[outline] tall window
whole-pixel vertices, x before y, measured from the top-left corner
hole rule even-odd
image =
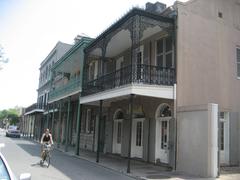
[[[137,121],[137,125],[136,138],[136,146],[142,146],[142,123],[140,120],[138,123]]]
[[[224,150],[224,122],[220,122],[220,150]]]
[[[89,133],[90,133],[90,129],[91,117],[91,109],[87,109],[86,120],[86,132]]]
[[[165,67],[169,68],[174,67],[173,48],[172,36],[171,38],[169,35],[169,37],[158,40],[156,44],[156,65],[160,67]]]
[[[120,144],[121,143],[122,129],[122,123],[123,122],[119,121],[117,123],[117,143]]]
[[[237,77],[240,78],[240,47],[237,47],[236,52],[237,66]]]
[[[88,72],[89,79],[90,81],[96,79],[97,78],[98,66],[98,62],[96,61],[94,61],[90,63],[89,66],[89,71],[88,69],[89,73]]]

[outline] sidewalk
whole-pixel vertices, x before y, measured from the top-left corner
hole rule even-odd
[[[64,152],[64,146],[60,146],[60,148],[59,149],[56,145],[55,149],[60,151],[71,156],[85,160],[93,163],[108,169],[119,172],[139,180],[164,180],[162,179],[171,180],[182,180],[186,179],[199,180],[213,180],[217,179],[224,180],[236,180],[240,179],[240,167],[222,167],[221,170],[221,174],[220,178],[204,178],[188,175],[184,173],[175,171],[171,171],[169,168],[156,165],[149,163],[144,162],[135,160],[131,160],[131,173],[126,173],[127,167],[127,159],[122,157],[110,154],[100,154],[99,163],[96,163],[96,153],[94,152],[89,151],[81,149],[80,152],[79,156],[76,156],[74,147],[69,146],[68,148],[68,152]],[[40,142],[34,141],[38,143]]]
[[[167,167],[159,166],[153,164],[135,160],[131,160],[131,173],[126,173],[127,167],[127,160],[128,159],[117,156],[109,154],[100,154],[100,157],[98,165],[102,166],[109,169],[119,172],[136,179],[145,180],[149,180],[166,179],[170,180],[175,179],[175,180],[190,179],[201,179],[201,178],[188,175],[178,172],[170,171],[172,170]],[[96,163],[96,153],[81,149],[80,152],[79,156],[74,155],[74,148],[70,147],[68,148],[68,152],[64,152],[64,146],[61,147],[57,149],[69,155],[89,161],[93,163]]]

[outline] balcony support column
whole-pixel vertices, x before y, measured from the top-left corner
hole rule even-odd
[[[58,149],[60,147],[61,139],[61,134],[60,134],[62,126],[61,125],[61,119],[62,111],[61,113],[62,109],[62,103],[60,99],[59,108],[59,118],[58,122],[59,120],[58,125],[58,131],[57,135],[58,133],[57,144]]]
[[[132,44],[131,49],[131,64],[132,66],[131,71],[132,77],[131,81],[134,82],[135,82],[137,78],[136,76],[137,72],[138,59],[138,54],[140,50],[140,40],[143,29],[141,27],[141,17],[139,15],[135,15],[137,16],[132,17],[132,25],[130,29],[131,35]]]
[[[69,151],[68,150],[68,146],[69,132],[69,128],[70,114],[71,99],[71,95],[68,99],[68,103],[67,118],[66,125],[65,140],[65,152]]]
[[[47,115],[46,120],[47,118],[46,124],[46,128],[49,128],[49,104],[47,104]]]
[[[129,129],[130,127],[129,132],[129,141],[128,150],[128,154],[127,169],[127,173],[130,173],[130,169],[131,157],[131,151],[132,135],[132,129],[133,113],[133,100],[134,94],[131,94],[129,100],[130,107],[129,120],[130,121],[129,124],[130,124]]]
[[[102,108],[103,100],[100,100],[99,113],[98,129],[97,146],[97,151],[96,162],[99,163],[100,148],[100,140],[101,130],[102,116]]]
[[[106,50],[108,42],[107,39],[104,39],[102,45],[101,49],[102,49],[101,65],[100,67],[101,69],[101,75],[103,76],[105,72],[104,71],[104,67],[106,54]]]
[[[80,104],[80,94],[79,96],[78,106],[77,117],[77,131],[76,144],[75,155],[79,155],[80,144],[80,140],[81,126],[82,110],[82,104]]]
[[[54,122],[55,108],[55,103],[53,103],[53,109],[52,116],[52,120],[51,129],[52,137],[53,139],[55,135],[53,134],[55,133],[54,130]]]

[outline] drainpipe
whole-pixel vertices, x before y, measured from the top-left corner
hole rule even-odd
[[[174,111],[175,127],[175,141],[174,145],[175,149],[174,148],[175,153],[173,154],[175,154],[174,161],[174,169],[176,172],[177,166],[177,145],[178,141],[177,134],[177,10],[175,10],[174,21],[174,28],[173,32],[174,38],[174,57],[175,73],[175,78],[173,94],[174,98]]]

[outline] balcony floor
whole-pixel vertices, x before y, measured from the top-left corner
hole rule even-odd
[[[141,84],[137,83],[139,84],[133,84],[127,85],[112,89],[103,91],[98,93],[86,96],[81,97],[80,103],[82,104],[91,103],[101,100],[106,100],[114,98],[118,98],[126,96],[132,94],[143,96],[153,97],[160,98],[170,99],[174,99],[174,86],[155,85],[151,85]]]

